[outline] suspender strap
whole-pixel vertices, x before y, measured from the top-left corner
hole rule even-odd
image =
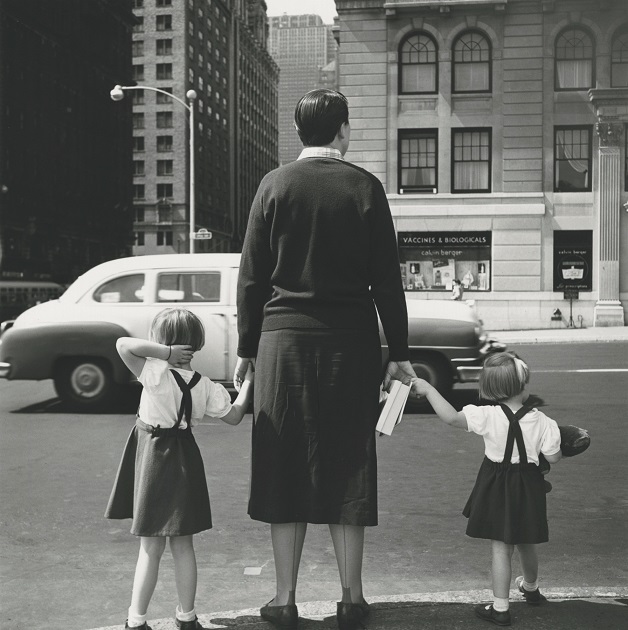
[[[184,416],[188,427],[190,426],[192,407],[191,389],[200,381],[201,375],[197,372],[194,373],[188,384],[177,371],[171,369],[170,371],[182,392],[182,399],[175,428],[179,428],[181,422]]]
[[[519,454],[520,463],[528,464],[527,454],[521,428],[518,421],[525,416],[530,411],[530,407],[522,407],[514,414],[508,406],[504,404],[499,404],[505,414],[509,422],[509,428],[503,462],[510,464],[514,447],[514,442],[516,441]]]

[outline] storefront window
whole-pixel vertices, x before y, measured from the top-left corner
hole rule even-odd
[[[451,291],[454,278],[460,280],[465,291],[490,291],[492,233],[488,232],[400,232],[398,236],[399,253],[403,283],[405,291]]]

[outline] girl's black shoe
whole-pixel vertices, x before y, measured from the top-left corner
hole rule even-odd
[[[132,628],[128,626],[128,621],[129,620],[125,621],[125,630],[152,630],[152,629],[146,622],[141,626]]]
[[[182,621],[175,617],[176,627],[180,630],[206,630],[200,623],[196,617],[193,621]]]
[[[365,628],[363,621],[368,613],[368,604],[364,603],[349,603],[337,602],[337,621],[339,630],[356,630]]]
[[[298,610],[296,604],[289,604],[281,606],[269,606],[270,602],[260,609],[260,614],[263,619],[272,623],[283,630],[296,630],[298,622]]]

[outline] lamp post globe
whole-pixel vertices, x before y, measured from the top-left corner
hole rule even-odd
[[[186,92],[186,97],[187,99],[192,101],[196,100],[197,96],[197,92],[196,91],[191,89]]]
[[[120,85],[116,85],[110,92],[110,96],[113,101],[121,101],[124,97],[124,92],[121,87]]]

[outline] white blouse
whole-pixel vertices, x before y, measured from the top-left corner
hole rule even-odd
[[[509,421],[500,406],[485,406],[465,405],[462,410],[466,417],[469,431],[481,435],[484,439],[486,457],[495,462],[503,462],[509,425]],[[519,420],[526,450],[527,459],[529,463],[539,464],[539,453],[546,455],[554,455],[560,450],[561,436],[557,423],[535,408]],[[517,445],[515,441],[511,463],[519,463],[520,459]]]
[[[182,393],[173,376],[170,372],[171,366],[165,361],[148,357],[138,379],[143,386],[138,413],[141,420],[147,424],[164,428],[172,428],[176,423],[182,399]],[[199,382],[191,389],[192,405],[191,426],[196,425],[206,415],[217,418],[221,418],[229,412],[232,406],[229,394],[221,384],[212,382],[208,377],[202,376]],[[173,367],[182,377],[186,383],[190,381],[194,372]],[[180,428],[187,428],[185,417],[181,421]]]

